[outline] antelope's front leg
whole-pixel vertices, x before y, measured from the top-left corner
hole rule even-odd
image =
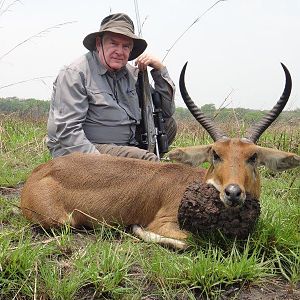
[[[152,242],[157,243],[161,245],[171,247],[177,249],[184,249],[188,247],[185,241],[188,235],[186,231],[179,230],[178,224],[173,224],[167,223],[169,224],[164,224],[160,226],[157,224],[151,224],[145,229],[144,229],[138,225],[134,225],[132,229],[134,234],[141,238],[143,240],[147,242]]]

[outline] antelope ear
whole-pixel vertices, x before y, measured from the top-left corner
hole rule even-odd
[[[191,166],[196,166],[204,162],[209,161],[209,155],[211,147],[211,145],[206,145],[204,146],[194,146],[181,148],[177,148],[173,150],[168,153],[168,157],[172,160],[186,164],[193,165]]]
[[[262,147],[258,147],[258,159],[260,164],[265,166],[270,169],[276,171],[282,171],[300,166],[300,156],[296,155],[297,154],[282,151],[274,149]]]

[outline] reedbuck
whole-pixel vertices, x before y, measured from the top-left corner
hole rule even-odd
[[[215,142],[210,145],[198,146],[176,149],[169,153],[169,157],[181,163],[160,163],[134,159],[95,154],[83,154],[77,153],[54,159],[36,168],[29,177],[23,189],[21,197],[21,205],[23,213],[28,219],[47,228],[69,223],[74,227],[93,226],[100,222],[115,224],[133,225],[133,232],[141,238],[147,241],[154,241],[184,249],[187,232],[179,229],[177,217],[179,206],[185,190],[193,181],[205,181],[215,186],[220,193],[220,200],[227,206],[242,206],[245,199],[246,192],[258,199],[260,194],[260,182],[257,166],[264,165],[272,170],[279,171],[300,166],[300,157],[294,154],[258,146],[255,143],[268,126],[273,122],[283,109],[289,97],[291,90],[291,79],[288,70],[282,64],[285,74],[286,82],[284,91],[280,99],[271,111],[252,129],[247,134],[245,138],[229,138],[217,128],[209,118],[205,117],[189,96],[186,90],[184,80],[186,64],[180,75],[180,88],[182,96],[187,106],[196,119],[207,131]],[[204,162],[210,162],[210,168],[205,170],[195,166]]]

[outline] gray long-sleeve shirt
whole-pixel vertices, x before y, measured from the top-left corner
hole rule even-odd
[[[135,127],[140,123],[141,113],[136,88],[138,69],[129,64],[117,72],[110,72],[101,64],[97,52],[88,52],[70,65],[62,69],[54,82],[48,121],[48,135],[47,144],[53,157],[64,155],[77,151],[87,153],[98,152],[93,144],[135,145]],[[163,67],[160,71],[152,69],[151,73],[154,83],[155,90],[161,94],[164,117],[171,117],[175,110],[174,98],[175,87],[168,74],[167,69]]]

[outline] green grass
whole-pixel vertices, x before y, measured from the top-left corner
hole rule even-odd
[[[284,280],[293,288],[300,285],[300,182],[299,169],[277,174],[261,169],[262,178],[261,216],[254,232],[244,241],[231,240],[224,237],[189,237],[190,248],[185,251],[175,251],[137,240],[121,228],[114,229],[101,226],[91,231],[75,231],[66,226],[60,230],[46,232],[31,224],[23,217],[18,208],[19,198],[15,196],[10,197],[0,194],[0,299],[144,299],[197,299],[218,299],[231,288],[264,283],[278,278]],[[4,192],[24,181],[35,166],[49,159],[49,155],[43,141],[45,134],[45,122],[7,117],[2,123],[0,162],[0,186]],[[192,129],[192,135],[187,128],[179,133],[175,146],[209,143],[210,139],[200,130]],[[291,143],[282,143],[282,147],[288,147]]]
[[[50,157],[44,141],[46,126],[45,120],[25,120],[13,115],[1,115],[0,130],[0,186],[5,187],[15,186],[20,183],[24,182],[34,166],[36,166],[50,159]]]

